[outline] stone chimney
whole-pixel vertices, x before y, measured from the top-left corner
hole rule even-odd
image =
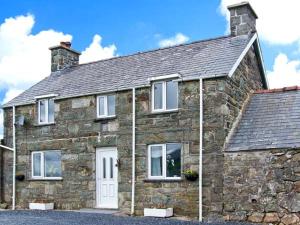
[[[51,51],[51,72],[59,71],[72,66],[80,64],[79,63],[79,57],[81,53],[78,52],[71,48],[71,42],[60,42],[60,45],[49,48]]]
[[[230,11],[230,25],[231,35],[235,36],[248,34],[254,32],[256,32],[256,19],[259,19],[258,18],[255,12],[249,3],[250,2],[242,2],[237,4],[228,6],[228,10]]]

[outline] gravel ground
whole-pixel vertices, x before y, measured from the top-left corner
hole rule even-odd
[[[200,224],[197,222],[191,222],[181,221],[173,219],[163,219],[144,217],[131,217],[108,215],[96,213],[89,213],[54,211],[0,211],[0,225],[62,225],[140,225],[144,224],[151,225],[193,225]],[[228,222],[226,223],[209,223],[209,225],[250,225],[245,223]]]

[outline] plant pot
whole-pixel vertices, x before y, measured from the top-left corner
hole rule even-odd
[[[15,176],[16,180],[21,181],[23,181],[25,179],[25,175],[21,174],[22,175],[17,175]]]
[[[29,203],[29,209],[34,210],[53,210],[54,208],[54,203]]]
[[[196,181],[198,179],[199,175],[197,174],[185,174],[186,179],[189,181]]]
[[[168,217],[172,217],[173,215],[173,208],[160,209],[154,208],[144,208],[144,216],[147,217],[161,217],[165,218]]]

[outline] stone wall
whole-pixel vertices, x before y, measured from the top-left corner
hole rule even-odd
[[[289,150],[283,149],[281,150],[252,151],[233,153],[225,153],[224,174],[224,215],[226,220],[236,220],[243,221],[247,220],[251,222],[265,222],[266,224],[295,225],[300,224],[300,149]]]
[[[223,179],[224,175],[222,170],[219,169],[223,167],[223,154],[224,144],[234,122],[241,110],[251,92],[263,88],[257,60],[257,59],[252,47],[244,58],[231,78],[224,78],[204,80],[204,101],[203,105],[204,109],[204,118],[203,131],[204,135],[203,140],[204,144],[203,157],[203,208],[206,218],[214,220],[222,215],[223,207],[223,196],[222,192],[223,188]]]
[[[25,175],[25,181],[17,181],[16,188],[17,208],[28,208],[28,202],[45,201],[55,201],[55,208],[62,209],[95,208],[95,152],[97,147],[108,146],[117,146],[118,150],[118,156],[121,160],[121,163],[124,167],[119,168],[119,200],[120,208],[128,209],[130,204],[131,183],[129,183],[131,178],[131,134],[131,105],[132,95],[130,91],[128,92],[119,92],[116,99],[117,103],[116,109],[117,117],[109,120],[96,120],[96,97],[92,96],[55,101],[55,124],[41,126],[37,124],[37,107],[33,105],[24,106],[16,108],[16,116],[20,115],[24,115],[26,119],[26,123],[24,127],[17,127],[17,173],[21,173]],[[55,150],[62,150],[62,172],[63,180],[35,180],[31,179],[31,152],[41,150]],[[4,198],[6,202],[11,202],[12,160],[12,153],[5,152]],[[5,109],[5,143],[11,146],[12,120],[12,109]]]
[[[136,94],[137,104],[136,127],[137,125],[136,138],[136,158],[137,164],[136,173],[137,177],[136,188],[136,214],[142,215],[144,207],[158,207],[160,206],[173,207],[175,214],[188,216],[197,218],[198,214],[198,182],[190,182],[183,179],[179,181],[158,181],[148,180],[147,149],[148,145],[152,144],[175,143],[182,143],[183,147],[182,152],[182,169],[192,169],[198,171],[199,157],[199,81],[191,81],[189,82],[179,83],[179,110],[171,113],[151,113],[150,89],[148,88],[138,90]]]

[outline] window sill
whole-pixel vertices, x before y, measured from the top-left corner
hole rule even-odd
[[[171,183],[176,182],[182,182],[183,180],[182,178],[172,179],[173,178],[166,179],[162,178],[160,179],[144,179],[143,181],[146,183],[156,183],[160,182],[158,183],[164,182],[168,183],[169,182],[173,182]]]
[[[29,178],[31,179],[27,179],[27,181],[63,181],[63,178],[52,178],[54,179],[50,178]]]
[[[96,122],[108,120],[112,120],[117,118],[117,116],[109,116],[107,117],[100,117],[95,119],[94,121]]]
[[[151,114],[165,114],[174,113],[178,113],[179,111],[179,109],[175,109],[171,110],[166,110],[156,111],[152,111]]]
[[[56,124],[55,121],[54,123],[50,123],[38,124],[34,124],[35,127],[48,126],[52,126]]]

